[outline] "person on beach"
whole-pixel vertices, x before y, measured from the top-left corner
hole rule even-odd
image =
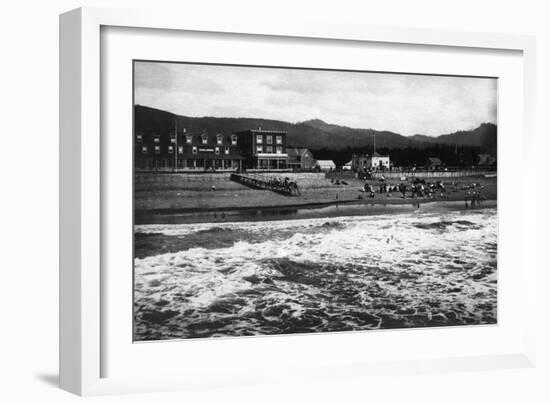
[[[407,187],[406,186],[404,183],[400,183],[402,184],[399,184],[399,191],[400,191],[402,195],[402,196],[400,197],[404,199],[406,196]]]
[[[285,189],[289,189],[289,180],[291,180],[287,177],[284,178],[283,186]]]
[[[413,184],[412,187],[412,193],[411,197],[414,198],[418,195],[418,197],[422,197],[423,196],[421,188],[421,185],[417,184]]]
[[[290,182],[291,194],[293,191],[296,196],[300,196],[300,191],[298,186],[297,181],[292,181]]]
[[[365,184],[363,189],[365,193],[369,193],[369,197],[372,198],[374,198],[375,194],[374,193],[374,189],[370,184],[366,183]]]

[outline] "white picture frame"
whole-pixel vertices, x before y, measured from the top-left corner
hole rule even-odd
[[[269,370],[270,360],[265,361],[265,371],[259,372],[244,364],[236,368],[190,372],[185,363],[179,364],[182,370],[156,376],[117,375],[104,377],[104,359],[107,354],[103,318],[109,313],[102,284],[105,246],[102,237],[102,211],[106,187],[103,179],[110,174],[105,169],[102,138],[101,87],[101,30],[106,27],[121,27],[248,35],[258,38],[301,38],[391,44],[472,49],[481,53],[493,50],[521,52],[523,96],[520,100],[523,117],[520,161],[526,161],[536,148],[534,126],[535,78],[535,40],[530,36],[400,28],[391,28],[309,21],[298,24],[240,18],[215,19],[185,18],[170,12],[143,10],[115,10],[99,8],[81,8],[61,15],[60,24],[60,384],[63,389],[81,395],[89,395],[154,391],[228,385],[249,385],[265,382],[291,382],[295,379],[308,380],[331,379],[382,374],[394,375],[423,372],[456,371],[533,366],[535,361],[535,320],[527,314],[517,326],[523,340],[498,353],[478,353],[455,356],[442,354],[418,359],[396,358],[372,362],[359,358],[340,363],[328,360],[309,363],[307,374],[302,370],[312,357],[305,355],[276,375]],[[521,233],[523,242],[519,242],[522,281],[512,286],[514,292],[520,292],[527,312],[534,312],[536,281],[535,242],[529,242],[525,235],[536,233],[535,197],[521,196]],[[232,349],[263,349],[262,344],[251,339],[216,341],[216,348],[223,349],[223,343]],[[277,343],[304,347],[307,336],[280,336]],[[535,189],[536,175],[523,179],[525,189]],[[365,335],[355,335],[345,340],[358,344]],[[342,342],[325,338],[328,347]],[[163,349],[177,348],[175,343],[166,343]],[[499,159],[499,173],[512,170],[503,170]]]

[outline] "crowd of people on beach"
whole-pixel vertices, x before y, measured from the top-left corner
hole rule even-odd
[[[267,181],[268,186],[273,190],[283,190],[289,193],[289,194],[300,195],[300,191],[296,180],[292,180],[288,177],[284,177],[284,179],[280,177],[270,177]]]
[[[415,178],[409,183],[403,181],[397,184],[388,182],[382,177],[375,184],[365,181],[361,191],[365,193],[371,198],[375,198],[376,194],[385,195],[390,198],[394,194],[399,194],[402,199],[408,198],[415,199],[421,198],[434,199],[445,199],[448,193],[464,192],[465,208],[471,208],[481,204],[488,199],[483,193],[483,186],[475,182],[461,184],[454,182],[444,183],[440,181],[429,182],[424,179]],[[360,194],[358,198],[363,198]]]
[[[379,179],[378,188],[378,194],[386,194],[387,197],[391,197],[393,193],[400,193],[402,198],[406,198],[409,191],[410,191],[410,198],[422,197],[433,198],[438,196],[440,197],[444,197],[446,190],[442,181],[431,182],[427,182],[423,179],[415,179],[409,186],[405,183],[394,184],[388,183],[383,177]],[[366,181],[363,187],[363,192],[368,193],[370,198],[374,198],[376,191],[375,186],[367,182]]]

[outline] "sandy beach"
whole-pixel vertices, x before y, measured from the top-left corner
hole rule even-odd
[[[378,212],[395,211],[397,206],[409,206],[437,202],[456,202],[449,205],[455,208],[464,208],[464,201],[468,193],[474,191],[479,192],[486,201],[497,199],[497,178],[462,177],[460,178],[432,178],[428,182],[442,181],[446,192],[433,194],[430,198],[426,196],[412,198],[410,189],[404,199],[400,192],[386,193],[378,193],[379,182],[375,180],[368,181],[376,190],[373,198],[361,190],[365,182],[357,179],[345,179],[347,185],[326,183],[321,186],[301,188],[300,196],[285,196],[271,191],[251,189],[236,183],[226,181],[217,185],[216,190],[178,188],[170,185],[158,186],[154,189],[136,188],[135,195],[135,224],[146,224],[170,222],[170,216],[192,213],[204,213],[195,215],[195,222],[217,221],[222,216],[228,219],[232,216],[231,212],[244,211],[271,211],[276,217],[278,209],[282,215],[293,209],[313,209],[331,206],[358,205],[368,205]],[[397,186],[401,181],[393,180],[386,183]]]

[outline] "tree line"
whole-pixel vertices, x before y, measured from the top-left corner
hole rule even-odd
[[[477,146],[462,146],[435,144],[432,146],[421,148],[410,147],[402,148],[397,148],[377,147],[376,152],[382,155],[389,155],[393,166],[408,167],[417,165],[419,167],[427,165],[428,159],[435,157],[439,158],[444,165],[456,167],[468,167],[480,163],[479,154],[489,153],[485,147]],[[333,160],[337,166],[342,166],[351,160],[353,154],[366,154],[371,155],[373,152],[373,146],[367,147],[354,148],[348,147],[344,149],[334,150],[326,148],[314,149],[311,150],[315,158],[321,160]]]

